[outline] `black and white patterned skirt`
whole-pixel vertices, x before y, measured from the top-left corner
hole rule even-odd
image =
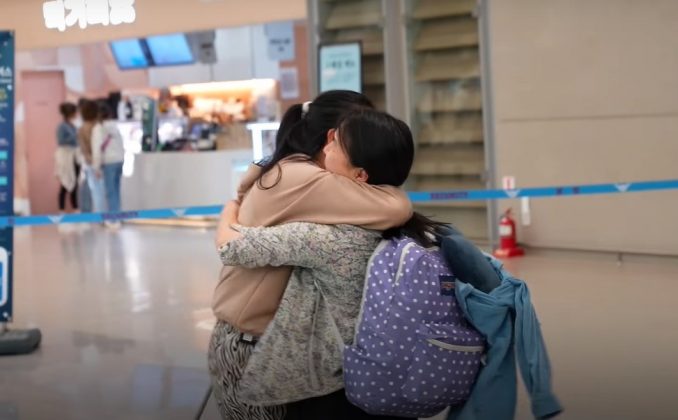
[[[240,338],[240,333],[232,326],[222,321],[218,321],[213,330],[208,351],[208,365],[212,383],[214,397],[217,403],[221,417],[225,420],[282,420],[285,416],[285,406],[256,406],[248,405],[238,401],[237,396],[240,379],[254,348],[253,344],[242,342]]]

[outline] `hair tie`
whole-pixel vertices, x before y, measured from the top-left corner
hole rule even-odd
[[[306,101],[308,102],[304,102],[302,106],[302,118],[306,116],[308,114],[310,107],[311,101]]]

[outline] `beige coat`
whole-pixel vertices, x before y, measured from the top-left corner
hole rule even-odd
[[[255,184],[243,197],[238,224],[255,227],[267,227],[285,223],[303,221],[324,224],[348,224],[376,230],[382,230],[402,225],[412,216],[412,206],[405,192],[399,188],[388,186],[374,186],[353,181],[345,177],[329,173],[311,162],[288,158],[264,176],[262,182],[264,187],[272,186],[280,175],[279,182],[266,190]],[[225,266],[222,270],[213,298],[213,310],[216,317],[232,325],[240,331],[260,336],[274,316],[284,292],[291,273],[292,267],[274,267],[252,268]],[[258,176],[259,168],[253,165],[246,174],[239,192],[243,194]]]
[[[84,122],[78,131],[78,142],[84,161],[87,165],[91,165],[93,156],[92,149],[92,135],[96,122]]]

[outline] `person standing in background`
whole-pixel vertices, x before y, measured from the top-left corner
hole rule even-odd
[[[60,188],[58,196],[59,211],[64,213],[66,205],[66,195],[70,195],[71,211],[78,211],[78,189],[77,187],[80,168],[77,161],[78,149],[78,145],[77,130],[74,124],[74,120],[77,115],[77,109],[76,105],[70,102],[65,102],[60,105],[59,110],[63,118],[57,129],[57,139],[58,145],[55,155],[55,173],[60,183]]]
[[[85,131],[87,131],[87,138],[91,138],[91,127],[87,130],[83,129],[84,123],[82,115],[83,113],[83,109],[88,100],[84,98],[79,98],[77,106],[79,111],[75,120],[74,123],[78,129],[77,133],[79,149],[78,152],[78,161],[81,167],[80,176],[79,176],[77,186],[78,190],[79,208],[82,213],[88,213],[92,211],[92,204],[91,193],[87,182],[85,168],[85,159],[84,152],[82,148],[83,140],[81,140],[85,135]]]
[[[124,157],[124,149],[122,137],[120,133],[111,108],[105,102],[99,105],[99,123],[93,128],[92,135],[92,167],[98,176],[103,176],[104,189],[106,200],[106,210],[109,212],[119,212],[121,209],[121,182]],[[120,226],[120,222],[110,222],[107,226],[116,228]]]
[[[85,180],[89,190],[91,199],[91,208],[86,210],[96,212],[104,212],[106,207],[105,203],[104,186],[101,171],[96,171],[92,166],[93,155],[92,142],[92,138],[94,129],[99,123],[99,111],[97,103],[89,100],[83,102],[81,106],[81,114],[83,123],[78,133],[78,140],[83,158],[83,170],[85,174]]]

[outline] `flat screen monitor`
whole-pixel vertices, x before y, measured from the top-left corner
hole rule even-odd
[[[160,66],[182,65],[194,63],[194,57],[186,37],[182,32],[177,34],[164,35],[147,37],[146,40],[151,56],[155,65]]]
[[[362,92],[362,77],[361,42],[348,42],[344,43],[322,44],[319,47],[319,91],[324,92],[330,90],[349,90],[357,92]]]
[[[114,41],[110,43],[110,46],[115,59],[119,68],[124,70],[148,68],[151,65],[141,40],[137,39],[128,39],[124,40]]]

